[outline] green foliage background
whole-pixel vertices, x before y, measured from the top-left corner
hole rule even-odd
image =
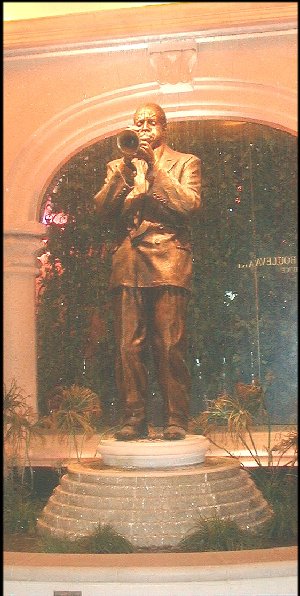
[[[202,159],[202,208],[192,221],[192,234],[194,249],[194,284],[189,310],[189,362],[192,375],[192,392],[191,415],[198,414],[220,391],[230,391],[237,381],[248,383],[258,378],[266,390],[272,424],[295,423],[297,409],[296,336],[297,313],[296,308],[297,279],[295,261],[285,273],[280,266],[241,267],[256,258],[271,257],[296,257],[297,216],[296,190],[297,174],[297,140],[287,133],[254,123],[242,123],[234,126],[222,121],[170,122],[168,129],[168,143],[175,149],[197,155]],[[101,396],[108,421],[113,425],[118,418],[118,401],[114,381],[114,350],[113,325],[108,284],[110,269],[110,244],[114,236],[114,225],[104,225],[94,214],[93,197],[104,181],[107,161],[119,157],[114,136],[83,149],[62,166],[49,185],[45,198],[51,196],[55,212],[64,211],[70,215],[65,228],[49,225],[48,248],[53,263],[57,257],[65,268],[62,276],[55,272],[44,281],[44,291],[38,307],[38,352],[39,404],[42,412],[47,411],[48,399],[56,385],[82,384],[90,387]],[[160,397],[154,374],[149,363],[153,383],[151,387],[153,412],[160,409]]]

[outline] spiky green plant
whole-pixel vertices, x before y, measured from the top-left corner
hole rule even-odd
[[[30,444],[33,437],[43,440],[42,428],[37,417],[32,408],[28,403],[28,396],[24,396],[24,391],[18,386],[16,380],[12,380],[10,387],[7,389],[4,383],[3,410],[3,431],[4,453],[4,477],[11,475],[13,469],[18,469],[23,480],[26,465],[28,466],[32,477],[32,469],[30,459]]]
[[[254,548],[257,548],[257,540],[254,534],[240,528],[236,522],[230,518],[222,519],[216,515],[210,518],[200,517],[198,522],[193,529],[179,543],[178,547],[183,552],[231,551]]]
[[[258,423],[266,422],[267,428],[267,442],[266,449],[268,456],[267,466],[274,466],[274,452],[279,450],[279,460],[276,462],[278,467],[281,456],[291,447],[296,445],[296,433],[291,436],[289,441],[276,446],[271,447],[271,426],[268,411],[266,406],[264,390],[258,383],[254,385],[249,385],[237,382],[231,395],[227,393],[222,393],[209,403],[209,407],[194,420],[194,426],[198,424],[203,434],[208,437],[213,444],[225,450],[231,457],[235,457],[232,452],[215,440],[216,434],[223,430],[224,435],[228,434],[235,444],[241,443],[251,456],[257,466],[262,466],[263,462],[260,456],[255,442],[254,431]],[[296,451],[295,456],[292,460],[295,464],[296,458]]]
[[[103,525],[99,524],[93,533],[87,536],[74,539],[57,537],[53,535],[44,535],[40,537],[39,545],[42,552],[71,553],[92,553],[96,554],[125,553],[131,553],[135,550],[131,542],[122,536],[109,525]]]
[[[297,544],[298,538],[298,522],[297,509],[295,505],[296,501],[293,503],[288,503],[287,499],[276,502],[273,506],[273,515],[268,519],[260,530],[262,538],[266,542],[266,547],[283,546],[292,546]]]
[[[252,476],[257,486],[271,506],[273,514],[261,527],[261,533],[268,542],[269,546],[276,544],[281,546],[287,544],[296,544],[297,540],[297,531],[298,527],[297,520],[297,494],[298,484],[297,472],[290,465],[265,468],[257,468],[252,471]]]
[[[68,440],[75,448],[77,460],[80,461],[83,443],[86,438],[90,438],[96,432],[96,423],[102,412],[99,396],[89,388],[76,385],[72,385],[69,387],[62,387],[58,388],[56,393],[53,397],[57,406],[53,408],[48,416],[44,417],[44,424],[50,428],[53,432],[59,433],[62,438]],[[83,434],[80,444],[77,438],[78,434]]]
[[[280,456],[280,460],[290,449],[294,452],[291,459],[286,465],[293,467],[296,463],[298,458],[298,433],[296,429],[291,429],[287,434],[287,436],[279,441],[280,442],[272,447],[272,452],[278,452]]]
[[[39,501],[33,498],[33,470],[30,459],[30,444],[33,437],[43,440],[42,429],[32,408],[28,403],[28,398],[17,384],[16,380],[13,380],[8,390],[4,384],[3,415],[4,472],[3,509],[3,525],[4,533],[15,534],[31,534],[34,530],[37,512],[42,508]],[[30,475],[30,482],[28,482],[28,476],[24,473],[28,468]]]
[[[112,526],[99,524],[95,531],[91,535],[81,539],[81,547],[84,552],[104,554],[113,553],[131,553],[135,550],[131,542],[119,534]]]
[[[72,554],[81,553],[78,540],[71,540],[67,538],[60,537],[50,534],[45,534],[38,537],[38,552],[53,553]]]
[[[41,500],[33,497],[31,488],[23,483],[20,485],[10,477],[4,481],[3,502],[3,531],[5,535],[24,534],[31,537],[35,532],[36,520],[42,509],[43,505]]]

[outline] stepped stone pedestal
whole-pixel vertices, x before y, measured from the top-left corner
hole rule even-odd
[[[39,532],[72,539],[92,533],[98,524],[109,525],[139,548],[167,549],[176,546],[189,531],[194,529],[200,515],[206,518],[215,516],[234,519],[243,529],[255,530],[272,514],[269,507],[247,472],[240,468],[239,462],[230,458],[216,458],[204,457],[209,442],[203,437],[194,435],[180,441],[152,441],[148,440],[124,442],[111,439],[101,441],[99,446],[100,458],[70,465],[46,505],[38,522]]]

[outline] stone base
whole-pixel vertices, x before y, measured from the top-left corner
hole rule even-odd
[[[209,442],[203,435],[189,435],[183,440],[172,440],[174,441],[141,439],[137,441],[118,441],[114,439],[101,440],[97,452],[101,457],[104,464],[118,468],[153,468],[157,469],[178,467],[203,463],[205,459],[205,454],[209,446]]]
[[[110,525],[120,534],[132,542],[135,547],[146,548],[166,549],[176,546],[189,531],[194,529],[200,515],[207,518],[217,515],[223,518],[231,517],[243,528],[255,530],[272,514],[269,507],[247,472],[241,468],[238,461],[228,458],[206,458],[204,463],[200,464],[161,470],[153,469],[121,469],[109,468],[97,460],[90,462],[69,465],[67,474],[61,478],[60,485],[56,487],[38,521],[38,529],[40,533],[50,533],[57,536],[72,539],[92,533],[98,525]]]

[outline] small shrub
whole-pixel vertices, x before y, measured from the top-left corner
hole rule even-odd
[[[273,506],[273,515],[266,523],[262,529],[262,534],[265,538],[267,547],[282,546],[292,546],[297,544],[298,534],[298,528],[297,513],[294,508],[292,509],[286,507],[286,503],[278,503]]]
[[[179,549],[183,552],[197,552],[220,551],[232,551],[255,548],[258,548],[256,534],[241,529],[235,521],[229,518],[223,519],[217,516],[207,519],[201,516],[198,523],[195,527],[195,530],[191,532],[179,542]]]
[[[257,487],[262,493],[266,500],[273,506],[277,503],[285,503],[286,508],[295,507],[297,500],[297,472],[295,469],[288,466],[277,466],[268,468],[266,467],[250,469],[249,472]]]
[[[42,421],[45,427],[47,427],[53,432],[57,432],[63,440],[66,440],[75,447],[77,460],[80,461],[84,439],[91,437],[96,431],[96,422],[102,411],[100,400],[97,394],[88,388],[76,385],[72,385],[69,387],[59,387],[52,399],[52,408],[49,415],[44,417]],[[79,444],[77,434],[82,434],[82,439]]]
[[[42,429],[36,415],[33,411],[32,407],[28,405],[28,400],[29,396],[25,396],[23,391],[17,384],[15,380],[13,380],[8,390],[4,383],[3,408],[3,421],[4,465],[4,477],[12,476],[12,470],[16,467],[21,471],[21,475],[23,476],[26,464],[31,468],[29,453],[31,439],[36,436],[43,441]]]
[[[277,546],[293,545],[297,543],[298,530],[297,515],[297,474],[293,468],[288,466],[279,468],[259,469],[253,470],[251,474],[257,486],[270,504],[273,511],[273,516],[267,520],[265,524],[261,527],[260,533],[262,538],[264,537],[265,547]]]
[[[75,554],[81,553],[80,547],[79,540],[71,540],[66,538],[62,538],[51,534],[45,534],[40,536],[38,542],[39,552],[50,553]]]
[[[81,546],[84,550],[84,552],[104,554],[107,553],[130,553],[134,552],[134,547],[128,540],[119,534],[109,525],[105,525],[103,526],[99,525],[95,532],[85,538],[81,539]]]
[[[257,380],[254,384],[236,383],[231,394],[224,392],[209,402],[208,408],[191,421],[195,434],[203,434],[216,446],[223,449],[227,454],[236,459],[238,458],[226,447],[223,440],[228,436],[236,445],[241,444],[251,457],[257,466],[263,467],[264,462],[260,454],[260,450],[255,441],[255,428],[263,423],[267,424],[267,444],[264,448],[268,458],[267,465],[271,467],[276,465],[278,467],[282,458],[289,450],[293,451],[290,462],[286,465],[293,467],[297,460],[298,448],[297,431],[293,429],[288,433],[287,437],[283,439],[276,445],[271,446],[271,427],[270,418],[265,399],[265,392]]]
[[[35,534],[35,529],[37,517],[43,507],[43,503],[40,500],[32,498],[31,489],[24,484],[17,486],[17,484],[9,479],[7,479],[4,484],[4,489],[3,500],[4,504],[3,511],[3,528],[4,534],[24,534],[31,535]]]
[[[290,460],[287,465],[292,467],[296,464],[298,457],[298,431],[295,429],[291,429],[287,434],[287,436],[281,440],[278,444],[273,446],[272,451],[277,451],[281,456],[285,455],[288,450],[292,450],[292,455]]]
[[[103,554],[126,553],[130,553],[134,552],[134,547],[128,540],[119,534],[109,525],[99,526],[91,535],[73,540],[66,538],[61,538],[51,535],[43,535],[40,539],[40,547],[43,552],[52,553],[74,553]]]

